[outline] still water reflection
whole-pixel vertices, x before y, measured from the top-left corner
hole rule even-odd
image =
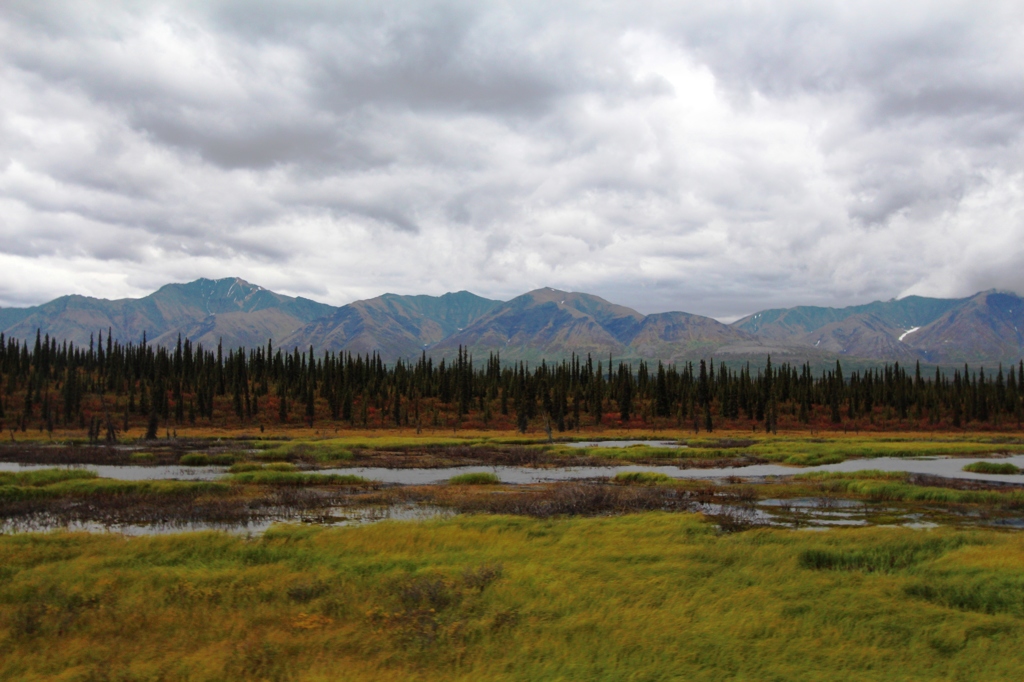
[[[350,467],[319,470],[322,474],[350,474],[390,484],[415,485],[442,483],[454,476],[467,473],[486,472],[495,473],[503,483],[521,484],[609,477],[621,472],[651,471],[682,479],[719,479],[732,476],[751,478],[792,475],[819,471],[830,472],[851,472],[874,470],[935,475],[942,477],[1024,485],[1024,475],[998,475],[962,471],[965,465],[979,461],[1007,462],[1024,469],[1024,454],[998,458],[903,458],[885,457],[849,460],[836,464],[802,467],[773,464],[756,464],[745,466],[717,468],[686,468],[694,462],[682,459],[678,465],[648,466],[644,465],[565,467],[493,466],[465,466],[441,468],[418,468]],[[215,480],[224,476],[227,471],[224,467],[193,467],[169,465],[101,465],[83,464],[70,467],[94,471],[101,477],[122,480]],[[54,467],[50,465],[27,465],[0,461],[0,471],[25,471]]]

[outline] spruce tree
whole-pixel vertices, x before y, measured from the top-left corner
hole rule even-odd
[[[150,413],[147,425],[147,429],[145,437],[146,440],[154,440],[157,438],[157,434],[159,423],[158,413],[155,410]]]

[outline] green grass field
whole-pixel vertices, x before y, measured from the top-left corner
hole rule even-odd
[[[496,516],[469,516],[429,523],[384,523],[356,528],[276,527],[258,540],[204,533],[129,539],[114,535],[59,534],[0,536],[0,678],[48,680],[130,679],[135,680],[478,680],[483,679],[750,680],[1017,680],[1024,676],[1024,575],[1024,536],[1005,533],[879,528],[820,533],[763,529],[725,536],[698,516],[653,513],[615,517],[542,520]]]

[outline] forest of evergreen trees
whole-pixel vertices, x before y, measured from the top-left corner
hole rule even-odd
[[[38,335],[33,345],[0,336],[0,425],[12,434],[27,430],[82,429],[92,440],[111,439],[136,429],[149,437],[179,426],[260,427],[284,424],[325,427],[506,428],[564,431],[601,425],[706,430],[736,428],[776,431],[780,424],[787,428],[1020,428],[1024,391],[1024,362],[996,373],[968,369],[922,374],[919,365],[910,370],[897,364],[845,374],[838,361],[833,369],[814,375],[809,365],[773,365],[769,357],[762,366],[733,369],[702,360],[681,366],[619,363],[588,357],[536,365],[504,364],[493,354],[481,367],[461,348],[455,361],[435,361],[425,355],[413,364],[400,361],[387,367],[379,356],[306,352],[283,352],[272,345],[250,349],[208,349],[180,340],[174,349],[141,344],[122,344],[102,335],[86,349]]]

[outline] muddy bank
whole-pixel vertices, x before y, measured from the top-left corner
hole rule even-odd
[[[133,444],[78,444],[8,443],[0,445],[0,462],[46,465],[72,465],[76,464],[117,465],[139,464],[168,465],[178,464],[182,457],[192,454],[205,454],[210,457],[243,458],[247,452],[251,452],[251,446],[234,442],[219,442],[176,440],[143,441]]]
[[[494,489],[482,486],[416,486],[388,489],[385,494],[391,499],[450,508],[462,513],[484,513],[521,515],[543,518],[562,515],[596,515],[650,511],[700,511],[699,506],[711,503],[724,505],[749,504],[756,498],[751,487],[739,486],[725,488],[709,484],[687,489],[671,486],[640,486],[620,485],[603,481],[576,481],[570,482],[536,485],[524,485]]]
[[[182,527],[198,524],[243,527],[278,521],[300,521],[307,517],[323,517],[333,510],[346,507],[358,508],[387,502],[378,492],[353,487],[319,488],[262,487],[254,490],[240,490],[224,495],[196,494],[188,492],[152,494],[131,492],[116,494],[74,495],[51,498],[0,500],[1,529],[9,531],[43,529],[89,524],[107,527],[122,526],[157,526]]]

